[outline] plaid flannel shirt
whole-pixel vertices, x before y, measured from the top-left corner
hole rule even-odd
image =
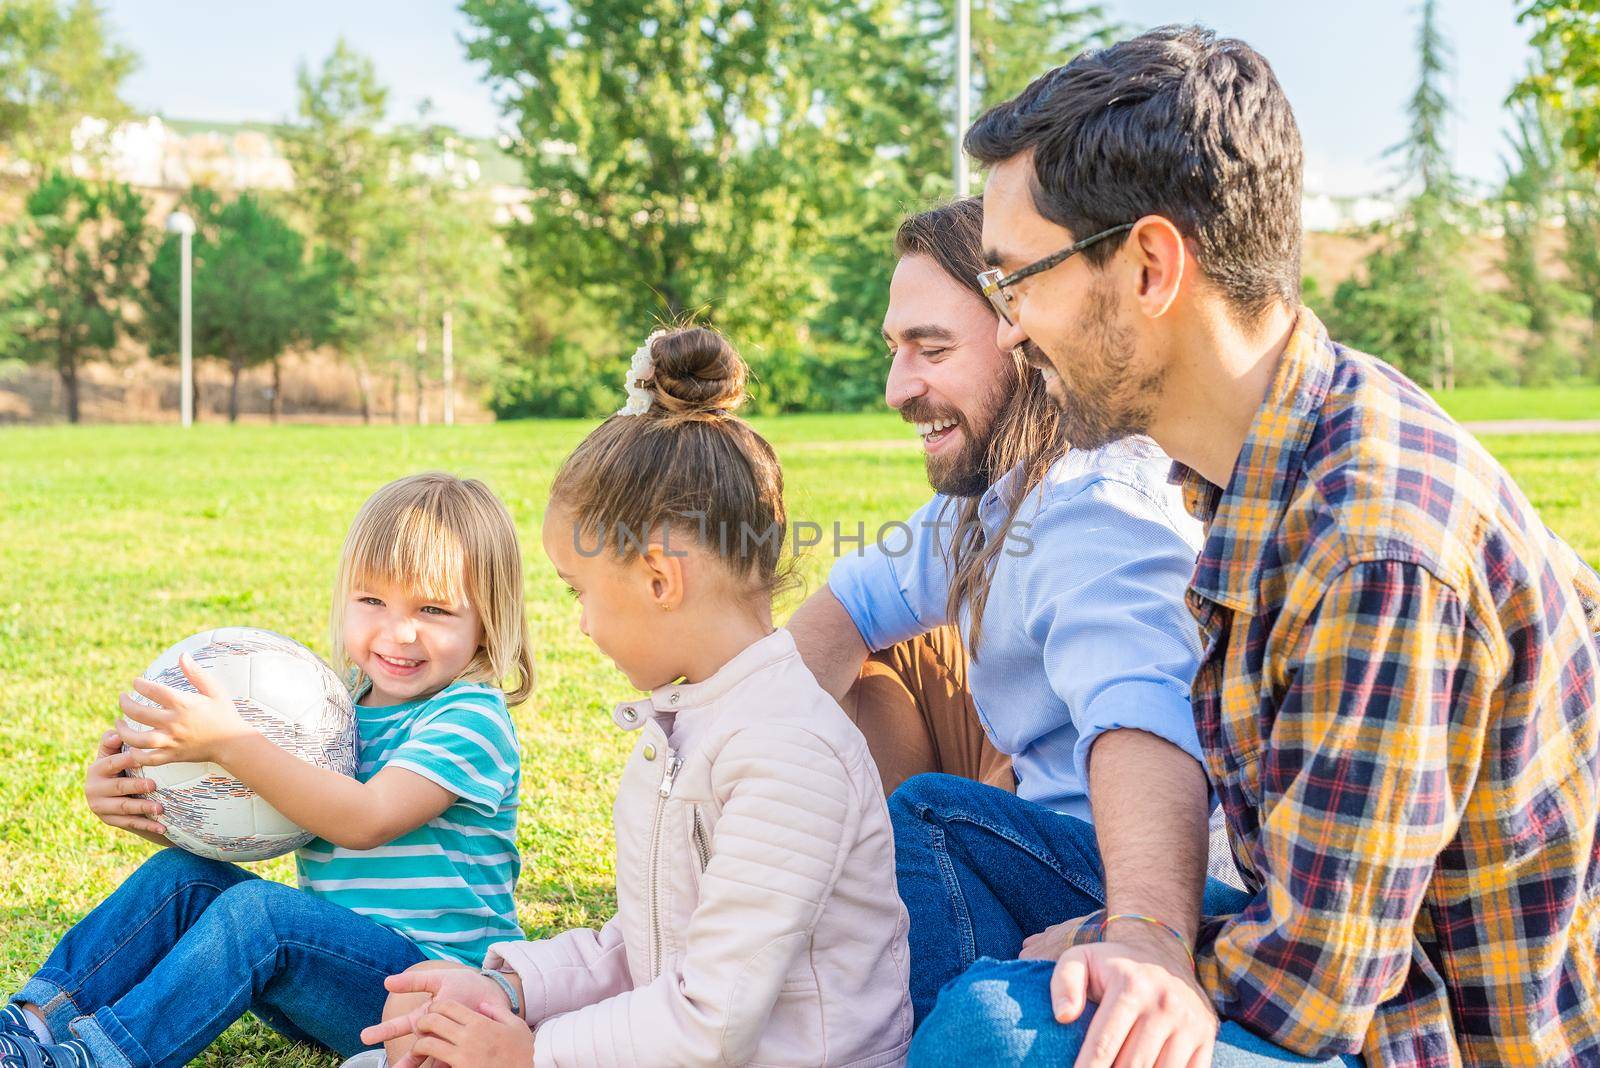
[[[1545,526],[1502,468],[1415,385],[1376,359],[1333,344],[1315,315],[1303,309],[1267,395],[1254,420],[1225,491],[1176,464],[1190,509],[1208,528],[1188,597],[1205,647],[1191,695],[1209,775],[1224,807],[1231,845],[1253,899],[1240,915],[1204,921],[1197,951],[1198,975],[1221,1015],[1298,1054],[1317,1057],[1361,1051],[1370,1066],[1600,1065],[1600,640],[1600,578]],[[1078,936],[1098,937],[1097,917],[1088,917]]]

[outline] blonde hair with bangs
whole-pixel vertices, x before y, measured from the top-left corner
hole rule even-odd
[[[342,630],[348,595],[359,583],[393,584],[430,599],[470,604],[477,610],[483,630],[482,645],[459,679],[502,687],[513,677],[515,685],[504,691],[508,705],[517,705],[530,695],[535,674],[524,605],[522,560],[514,524],[505,506],[484,483],[438,471],[404,477],[382,487],[361,506],[344,541],[331,614],[331,646],[336,668],[358,688],[365,680],[344,646]]]

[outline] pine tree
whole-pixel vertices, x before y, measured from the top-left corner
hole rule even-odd
[[[1425,0],[1418,39],[1419,79],[1406,109],[1411,121],[1407,138],[1389,151],[1400,160],[1401,181],[1397,193],[1407,198],[1394,219],[1384,229],[1385,243],[1364,262],[1364,276],[1346,280],[1336,291],[1330,322],[1348,342],[1398,364],[1406,373],[1439,389],[1510,373],[1499,347],[1504,326],[1518,315],[1503,295],[1486,290],[1471,274],[1469,263],[1475,233],[1481,228],[1476,209],[1468,202],[1463,183],[1451,167],[1447,130],[1451,108],[1443,87],[1450,70],[1451,52],[1437,23],[1437,0]]]

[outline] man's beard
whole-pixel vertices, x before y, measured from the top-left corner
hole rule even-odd
[[[1060,372],[1052,397],[1061,403],[1063,435],[1073,448],[1089,450],[1148,431],[1165,379],[1164,369],[1140,376],[1133,365],[1135,341],[1132,329],[1118,324],[1110,285],[1095,285],[1088,295],[1086,307],[1078,323],[1078,341],[1067,350],[1065,360],[1051,363],[1071,368],[1072,376]]]
[[[995,382],[994,388],[985,399],[987,412],[981,426],[974,426],[963,413],[952,410],[942,410],[912,402],[899,409],[902,416],[912,422],[931,422],[943,419],[955,419],[963,440],[961,448],[951,457],[925,456],[925,467],[928,480],[936,492],[955,497],[977,497],[990,487],[1000,472],[994,471],[993,448],[997,428],[1003,425],[1009,410],[1016,404],[1020,391],[1012,377],[1004,376]]]

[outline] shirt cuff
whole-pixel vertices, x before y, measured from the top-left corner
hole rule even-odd
[[[907,604],[889,560],[875,547],[862,554],[839,557],[829,573],[828,586],[853,621],[864,643],[873,651],[879,651],[919,635],[926,630]]]
[[[1165,684],[1145,681],[1126,681],[1107,687],[1094,699],[1079,723],[1079,735],[1074,754],[1074,763],[1083,782],[1089,783],[1089,758],[1093,743],[1101,734],[1120,729],[1136,729],[1156,736],[1183,750],[1204,768],[1205,764],[1194,721],[1192,705],[1188,696]]]

